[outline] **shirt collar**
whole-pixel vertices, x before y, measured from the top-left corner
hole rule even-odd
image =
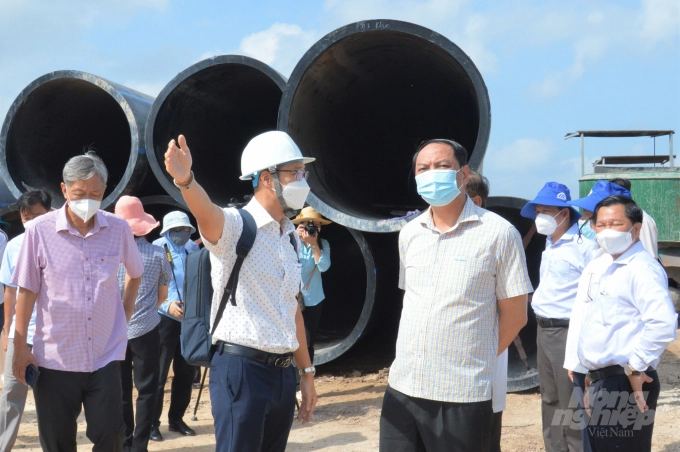
[[[465,222],[480,221],[479,212],[481,208],[476,206],[469,196],[466,195],[466,201],[459,217],[455,225],[446,231],[441,231],[441,233],[445,233],[455,229],[460,224]],[[431,207],[429,207],[424,215],[421,215],[420,222],[425,228],[435,231],[439,231],[436,227],[433,220]]]
[[[623,265],[627,265],[638,253],[644,250],[644,248],[641,241],[639,240],[625,252],[614,261],[614,263]]]
[[[552,245],[553,245],[562,241],[569,241],[573,239],[578,233],[578,231],[579,227],[578,222],[572,225],[560,238],[557,242],[553,243],[552,240],[551,236],[547,236],[547,241]]]
[[[68,222],[66,210],[67,208],[67,202],[58,211],[55,224],[57,232],[66,231],[74,235],[83,236]],[[86,237],[97,233],[102,228],[108,227],[108,223],[103,213],[99,209],[94,216],[95,219],[93,228],[86,234]]]
[[[279,226],[283,229],[284,233],[289,233],[292,229],[294,232],[295,228],[290,219],[284,216],[284,217],[280,224],[271,216],[254,196],[249,203],[244,207],[253,217],[256,223],[257,228],[259,229],[270,223]]]

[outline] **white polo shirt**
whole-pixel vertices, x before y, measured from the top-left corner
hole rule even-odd
[[[238,285],[235,296],[236,306],[227,303],[222,317],[213,336],[213,342],[222,341],[245,346],[273,353],[286,353],[295,351],[298,347],[295,318],[298,305],[295,297],[301,286],[301,269],[297,254],[290,241],[290,234],[298,241],[295,227],[289,219],[284,217],[281,223],[273,219],[254,197],[245,208],[253,217],[257,226],[257,234],[252,248],[241,267]],[[211,316],[211,327],[214,322],[221,299],[236,258],[235,247],[243,229],[242,218],[235,208],[224,209],[225,222],[221,238],[216,244],[212,244],[203,237],[203,243],[210,252],[213,293]]]
[[[594,241],[578,235],[578,223],[574,223],[559,240],[554,243],[549,235],[546,240],[546,248],[542,255],[540,270],[540,283],[533,296],[531,304],[535,314],[543,318],[558,319],[570,319],[572,308],[576,295],[579,279],[583,270],[590,261],[593,253],[597,246]]]
[[[668,290],[667,277],[662,267],[644,248],[639,241],[614,262],[610,254],[603,254],[595,259],[581,278],[581,284],[585,286],[585,297],[589,305],[578,338],[577,352],[581,366],[588,370],[596,370],[609,366],[630,364],[634,369],[644,370],[649,367],[656,368],[665,349],[677,336],[676,330],[677,318]]]

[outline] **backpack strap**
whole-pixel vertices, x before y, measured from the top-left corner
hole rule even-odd
[[[227,303],[230,299],[232,305],[236,307],[235,295],[238,283],[240,269],[243,263],[254,243],[257,231],[257,226],[255,221],[251,214],[245,210],[241,209],[236,209],[243,219],[243,229],[236,246],[236,251],[237,257],[222,297],[213,326],[211,334],[214,334],[215,330],[221,319]]]

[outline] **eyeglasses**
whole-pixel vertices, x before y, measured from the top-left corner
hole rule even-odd
[[[291,172],[295,173],[296,180],[298,181],[307,180],[309,175],[309,171],[301,170],[288,170],[280,169],[276,171],[279,172]]]
[[[190,232],[191,230],[191,228],[189,227],[176,227],[171,229],[173,231],[179,231]]]

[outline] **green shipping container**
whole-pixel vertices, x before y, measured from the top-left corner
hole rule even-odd
[[[676,167],[664,168],[628,168],[623,171],[594,173],[583,176],[579,181],[579,187],[580,197],[586,197],[597,180],[607,180],[619,177],[628,179],[631,183],[631,194],[633,198],[656,222],[658,230],[658,237],[659,247],[680,247],[680,168]]]

